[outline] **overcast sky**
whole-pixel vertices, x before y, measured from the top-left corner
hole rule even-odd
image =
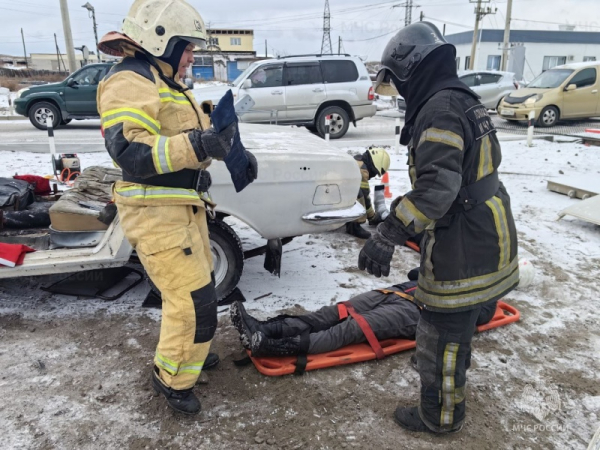
[[[321,48],[324,0],[263,0],[259,1],[235,0],[203,1],[190,1],[201,13],[206,23],[215,28],[242,28],[255,30],[255,50],[263,56],[267,39],[269,54],[294,54],[318,52]],[[342,38],[344,51],[371,60],[378,60],[385,45],[396,30],[404,25],[405,8],[391,6],[404,4],[402,0],[395,2],[380,0],[330,0],[332,19],[331,39],[335,52],[338,47],[338,36]],[[53,34],[57,34],[60,50],[65,51],[63,31],[58,0],[32,0],[18,1],[0,0],[0,54],[23,55],[20,29],[24,29],[27,53],[55,52]],[[513,29],[535,29],[558,30],[558,23],[576,25],[578,31],[600,31],[600,7],[597,0],[514,0],[513,15]],[[424,12],[426,18],[441,27],[447,23],[447,35],[472,29],[474,22],[474,5],[467,0],[412,0],[421,7],[413,9],[413,21],[418,20],[420,12]],[[100,37],[106,32],[118,29],[133,0],[90,0],[96,11]],[[91,49],[95,48],[92,22],[87,11],[80,6],[88,0],[68,0],[75,46],[87,45]],[[506,0],[487,3],[493,9],[498,8],[497,14],[484,17],[483,28],[504,28]]]

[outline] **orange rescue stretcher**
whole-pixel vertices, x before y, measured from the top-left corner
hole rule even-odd
[[[398,353],[416,348],[416,341],[407,339],[389,339],[377,342],[381,348],[377,351],[368,343],[356,344],[344,347],[335,351],[319,354],[312,354],[306,355],[306,364],[302,372],[379,359]],[[268,376],[279,376],[297,373],[297,357],[252,357],[249,350],[249,355],[257,370],[262,374]],[[495,315],[489,323],[482,325],[477,328],[478,333],[507,325],[516,322],[520,319],[520,312],[515,308],[499,300]]]

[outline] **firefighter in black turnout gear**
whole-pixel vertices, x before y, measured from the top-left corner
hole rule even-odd
[[[455,64],[456,48],[445,41],[438,29],[430,23],[420,22],[404,28],[389,42],[382,56],[382,68],[377,78],[376,91],[381,94],[399,93],[406,99],[407,111],[400,142],[409,149],[409,173],[413,189],[393,203],[391,213],[366,243],[359,257],[359,268],[377,276],[388,276],[395,246],[404,244],[408,238],[424,231],[421,243],[421,262],[415,300],[423,309],[416,333],[417,347],[416,357],[421,381],[421,399],[419,407],[400,407],[394,412],[397,423],[408,430],[441,433],[459,431],[465,419],[466,372],[470,364],[471,342],[477,319],[483,307],[501,298],[517,286],[519,278],[517,237],[508,193],[498,178],[498,168],[501,162],[501,151],[494,126],[479,97],[458,79]]]

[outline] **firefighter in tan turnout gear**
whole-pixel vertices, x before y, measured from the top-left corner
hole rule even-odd
[[[105,134],[106,148],[114,161],[123,171],[123,180],[114,185],[114,198],[118,208],[121,225],[153,282],[161,292],[163,301],[161,332],[155,356],[152,382],[155,390],[164,395],[172,409],[188,414],[197,414],[202,406],[192,390],[205,364],[217,324],[217,301],[205,207],[208,202],[209,175],[204,171],[210,164],[211,158],[224,159],[229,152],[238,127],[235,122],[219,134],[210,125],[209,118],[203,113],[190,92],[180,80],[193,60],[193,48],[206,46],[206,30],[203,20],[195,9],[183,0],[136,0],[124,21],[122,33],[111,32],[104,37],[100,47],[103,52],[124,57],[121,63],[114,66],[98,88],[98,106]],[[256,159],[249,153],[248,177],[256,178],[257,168]]]
[[[362,239],[367,239],[372,236],[368,231],[364,230],[361,225],[365,223],[368,218],[370,226],[379,224],[381,220],[374,208],[371,198],[369,181],[371,178],[383,176],[389,169],[391,162],[389,154],[382,148],[371,148],[361,155],[355,156],[361,175],[361,184],[357,200],[366,210],[366,215],[353,222],[346,223],[346,233]]]
[[[423,231],[421,263],[414,301],[423,308],[416,334],[417,346],[416,359],[421,381],[421,399],[419,407],[400,407],[394,412],[397,423],[408,430],[441,433],[459,431],[465,419],[466,372],[470,365],[471,343],[477,320],[483,307],[501,298],[517,286],[519,280],[517,236],[508,193],[497,177],[501,160],[501,150],[494,126],[479,97],[457,78],[455,58],[457,49],[446,42],[436,26],[426,22],[419,22],[404,28],[390,41],[383,54],[382,69],[378,75],[376,89],[382,95],[394,90],[405,98],[407,105],[406,119],[400,142],[409,147],[409,174],[413,189],[392,204],[392,212],[366,243],[359,257],[359,268],[379,277],[389,275],[394,247]]]

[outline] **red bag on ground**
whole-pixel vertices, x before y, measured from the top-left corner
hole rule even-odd
[[[0,243],[0,264],[11,268],[22,264],[27,253],[35,252],[35,250],[25,245],[13,244]]]
[[[12,178],[19,180],[25,181],[34,186],[34,191],[36,195],[47,195],[51,193],[50,182],[49,180],[40,176],[30,175],[23,175],[19,176],[15,176]]]

